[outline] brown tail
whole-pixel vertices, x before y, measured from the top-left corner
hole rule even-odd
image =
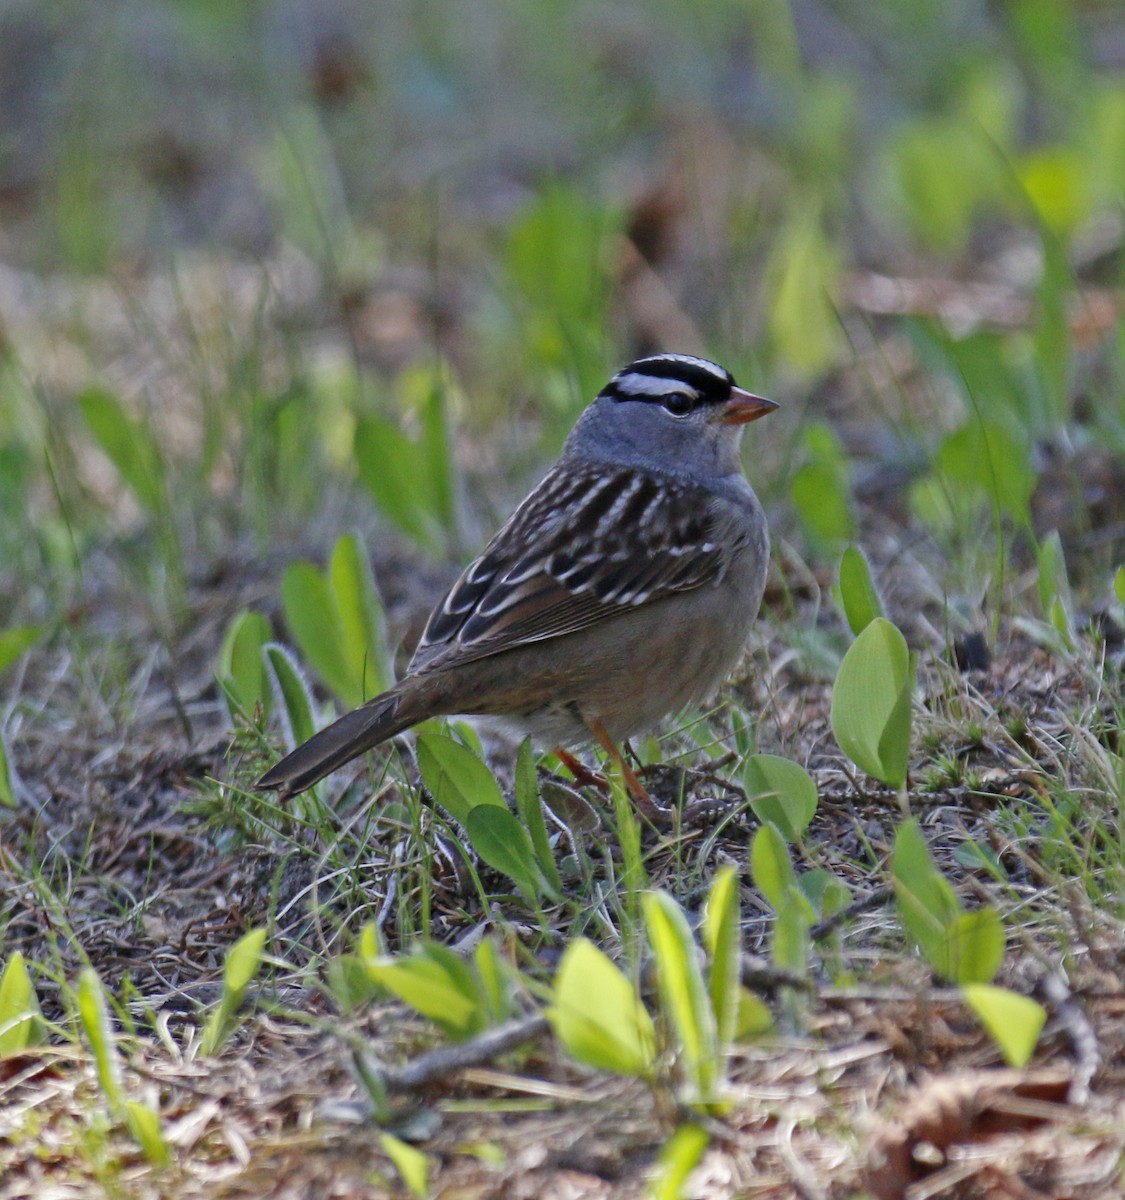
[[[354,758],[412,725],[420,718],[404,711],[403,696],[398,690],[393,689],[376,697],[342,717],[316,734],[279,761],[256,782],[255,788],[280,791],[283,798],[299,794]]]

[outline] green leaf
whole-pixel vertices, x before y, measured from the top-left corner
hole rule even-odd
[[[0,978],[0,1058],[21,1052],[43,1040],[43,1028],[40,1009],[35,991],[22,952],[13,951]]]
[[[243,1004],[250,984],[260,970],[267,934],[266,928],[254,928],[238,939],[228,951],[224,965],[223,989],[219,1001],[206,1022],[200,1041],[200,1052],[204,1057],[217,1054],[238,1025],[238,1014]]]
[[[10,628],[0,634],[0,674],[15,662],[41,637],[45,630],[44,625],[29,625]]]
[[[1113,587],[1114,593],[1117,599],[1121,604],[1125,605],[1125,564],[1117,568],[1114,578]]]
[[[777,967],[800,973],[807,968],[809,949],[809,930],[811,919],[807,901],[796,886],[787,891],[783,904],[777,909],[777,919],[774,927],[771,957]]]
[[[433,479],[426,452],[419,443],[406,436],[395,424],[383,417],[371,415],[360,419],[355,427],[354,452],[360,480],[371,494],[382,514],[423,548],[433,553],[440,553],[444,541],[437,512],[439,502],[434,493]]]
[[[855,534],[855,524],[850,501],[850,467],[847,454],[833,430],[822,422],[811,422],[805,431],[806,463],[794,474],[791,485],[791,497],[806,537],[815,549],[822,552],[834,551],[839,543],[849,541]]]
[[[802,837],[817,809],[818,795],[815,783],[806,771],[797,763],[775,755],[759,754],[746,758],[743,770],[743,783],[753,811],[761,822],[774,824],[788,842],[797,842]]]
[[[904,822],[897,832],[892,860],[892,881],[904,928],[934,969],[947,978],[955,978],[962,945],[959,934],[963,908],[952,887],[934,865],[916,819]],[[984,944],[970,951],[970,971],[987,960],[988,919],[984,918]],[[966,935],[972,940],[971,925]]]
[[[328,687],[350,707],[358,706],[365,699],[352,664],[347,660],[339,629],[334,600],[329,580],[312,564],[304,561],[291,564],[284,572],[281,591],[285,619],[294,640],[305,658]]]
[[[739,988],[738,1014],[735,1035],[738,1041],[750,1040],[763,1036],[773,1028],[773,1016],[765,1002],[752,992],[745,988]]]
[[[622,1075],[651,1078],[655,1064],[655,1045],[653,1025],[633,986],[610,960],[589,939],[577,938],[566,948],[555,979],[553,1002],[547,1013],[558,1038],[568,1053],[581,1062]]]
[[[463,822],[471,844],[484,861],[516,883],[528,900],[533,902],[550,890],[538,867],[530,835],[522,823],[508,809],[484,802],[471,808]]]
[[[99,1083],[113,1113],[118,1116],[123,1115],[125,1095],[122,1083],[121,1068],[103,987],[100,978],[92,968],[85,968],[79,973],[76,994],[76,999],[80,1024],[94,1056]]]
[[[817,375],[834,361],[842,345],[840,325],[832,299],[841,273],[840,254],[826,234],[818,205],[799,203],[791,209],[788,219],[773,239],[773,248],[766,270],[766,286],[770,296],[768,319],[770,332],[778,353],[786,365],[806,375]]]
[[[229,624],[220,650],[218,676],[227,694],[247,716],[252,716],[260,706],[264,717],[268,717],[272,698],[267,667],[262,651],[272,636],[268,619],[261,614],[242,609]]]
[[[342,657],[349,667],[359,703],[386,690],[392,683],[386,641],[383,606],[377,590],[369,561],[358,535],[341,535],[334,548],[328,568]]]
[[[960,913],[944,932],[943,942],[935,967],[945,978],[960,984],[990,983],[1002,965],[1005,949],[1005,937],[1001,917],[995,908],[986,906],[973,911]]]
[[[709,890],[702,927],[702,935],[709,957],[708,984],[719,1046],[723,1050],[731,1044],[737,1030],[740,999],[740,961],[741,935],[738,873],[732,866],[724,866],[717,872]]]
[[[544,816],[543,805],[540,799],[534,754],[530,739],[525,737],[518,751],[515,773],[515,790],[517,811],[530,837],[538,866],[554,895],[561,895],[563,886],[553,855]]]
[[[407,956],[397,958],[383,957],[366,964],[370,979],[393,994],[416,1011],[435,1023],[451,1038],[464,1041],[487,1026],[487,1014],[481,1003],[477,981],[470,966],[447,949],[426,943]]]
[[[15,792],[15,781],[9,761],[2,728],[0,731],[0,807],[17,808],[17,800]]]
[[[839,592],[844,613],[853,634],[857,636],[875,619],[884,615],[881,602],[873,581],[868,561],[862,551],[856,546],[848,546],[842,555],[839,573]]]
[[[126,486],[131,490],[141,508],[150,515],[159,513],[166,504],[164,466],[157,443],[149,427],[134,418],[114,396],[102,390],[91,389],[78,396],[78,403],[86,424],[106,455],[114,465]]]
[[[429,1194],[428,1180],[429,1174],[429,1161],[424,1153],[389,1133],[384,1132],[379,1135],[380,1146],[385,1154],[390,1158],[403,1182],[415,1196],[423,1198]]]
[[[436,802],[464,826],[467,822],[470,811],[479,805],[485,804],[507,809],[502,793],[489,767],[470,750],[446,735],[428,732],[417,738],[417,760],[424,783]]]
[[[710,1134],[697,1124],[687,1123],[679,1126],[667,1140],[659,1152],[656,1173],[651,1183],[653,1200],[683,1200],[688,1178],[699,1164],[710,1142]]]
[[[272,643],[264,647],[263,653],[271,681],[272,688],[288,728],[290,746],[300,745],[316,733],[316,726],[313,716],[313,701],[307,685],[296,663],[285,647]]]
[[[881,617],[870,622],[847,651],[837,674],[831,701],[831,723],[838,743],[851,760],[867,773],[898,789],[905,787],[910,739],[913,672],[905,639],[894,625]]]
[[[143,1103],[136,1101],[128,1101],[125,1106],[124,1116],[131,1135],[150,1163],[158,1167],[168,1166],[171,1160],[170,1150],[164,1137],[159,1114]]]
[[[1045,1009],[1033,999],[1000,987],[982,983],[969,983],[961,989],[966,1001],[1000,1049],[1009,1067],[1020,1068],[1025,1067],[1034,1052],[1047,1015]]]
[[[787,846],[780,832],[771,824],[762,824],[754,837],[751,849],[751,867],[754,884],[776,913],[784,906],[790,890],[796,890],[796,878]]]
[[[690,1101],[708,1103],[715,1100],[721,1073],[721,1062],[714,1013],[700,967],[695,942],[681,907],[664,891],[651,891],[642,896],[642,908],[664,1010],[677,1036],[681,1063],[690,1087]]]

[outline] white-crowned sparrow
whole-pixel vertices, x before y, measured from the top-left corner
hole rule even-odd
[[[740,468],[742,426],[774,410],[777,404],[739,389],[728,371],[707,359],[662,353],[641,359],[617,372],[576,423],[558,461],[434,609],[403,680],[318,733],[265,773],[257,786],[296,795],[361,753],[411,726],[436,715],[487,714],[507,718],[547,747],[597,741],[620,761],[615,743],[715,691],[736,664],[760,604],[770,550],[764,512]]]

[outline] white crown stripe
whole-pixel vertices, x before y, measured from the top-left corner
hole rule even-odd
[[[666,395],[675,391],[684,391],[696,396],[696,390],[683,380],[672,377],[657,377],[630,372],[614,378],[620,390],[627,395]]]

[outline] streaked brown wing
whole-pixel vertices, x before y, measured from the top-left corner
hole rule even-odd
[[[721,578],[723,559],[709,532],[713,520],[710,496],[693,485],[625,469],[583,468],[572,465],[552,471],[509,519],[481,555],[466,570],[432,614],[411,664],[412,672],[477,659],[522,645],[573,633],[626,609],[673,592],[688,590]]]

